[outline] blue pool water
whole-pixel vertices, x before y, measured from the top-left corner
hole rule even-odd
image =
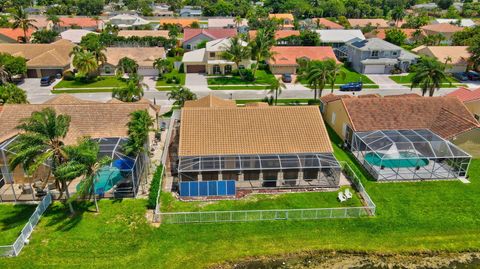
[[[119,181],[123,179],[123,177],[121,174],[120,170],[116,167],[111,167],[107,166],[100,169],[97,176],[95,180],[94,188],[96,194],[102,194],[108,191],[114,187]],[[81,183],[76,186],[77,192],[81,187]]]
[[[429,161],[428,159],[419,157],[416,154],[408,152],[399,152],[399,158],[389,158],[391,157],[384,158],[384,154],[380,153],[376,153],[370,152],[365,155],[365,161],[372,165],[377,166],[383,166],[389,168],[398,168],[415,167],[419,166],[420,167],[428,165]]]

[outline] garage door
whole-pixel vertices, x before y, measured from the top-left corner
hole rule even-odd
[[[364,71],[365,74],[384,74],[385,72],[385,66],[383,65],[366,65]]]
[[[47,76],[56,76],[58,74],[62,74],[63,72],[63,70],[61,69],[41,69],[41,73],[42,77]]]
[[[158,70],[154,68],[139,68],[138,70],[138,74],[142,76],[154,76],[158,75]]]
[[[204,73],[206,72],[205,65],[187,65],[187,73]]]
[[[36,78],[38,77],[37,73],[37,69],[28,69],[27,72],[27,77],[30,78]]]

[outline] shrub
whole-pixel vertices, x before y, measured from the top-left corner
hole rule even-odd
[[[245,81],[249,81],[251,82],[255,80],[255,78],[252,70],[250,69],[244,69],[246,70],[242,70],[242,73]]]
[[[150,187],[148,200],[147,207],[149,209],[155,209],[157,201],[157,197],[159,189],[161,184],[162,178],[163,166],[159,165],[156,170],[153,176]]]
[[[72,71],[68,70],[64,72],[63,73],[63,79],[67,81],[73,81],[75,79],[75,75]]]
[[[308,105],[320,105],[320,100],[318,99],[312,99],[308,100]]]
[[[182,63],[179,68],[179,72],[178,70],[179,73],[184,73],[184,64]]]
[[[169,76],[166,80],[167,85],[168,84],[171,84],[172,82],[172,78],[170,77]]]
[[[172,76],[171,80],[172,78],[172,83],[177,84],[179,83],[179,81],[177,77],[176,76]]]
[[[269,69],[269,65],[265,63],[259,63],[258,66],[258,70],[263,70],[268,71]]]

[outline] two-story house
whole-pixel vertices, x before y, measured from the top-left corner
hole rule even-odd
[[[202,10],[200,7],[188,6],[184,6],[179,12],[180,17],[195,17],[202,16]]]
[[[419,57],[416,55],[405,50],[400,47],[383,40],[375,38],[365,40],[355,39],[348,42],[340,49],[347,61],[351,64],[352,68],[358,72],[365,74],[388,74],[392,69],[399,68],[402,72],[406,72],[411,65],[416,62]]]
[[[231,38],[223,38],[207,42],[205,48],[195,50],[185,53],[182,59],[184,66],[185,73],[196,73],[219,74],[228,74],[237,68],[236,64],[234,62],[224,59],[222,54],[231,44]],[[239,64],[238,68],[249,68],[252,64],[252,60],[246,59]],[[244,46],[248,46],[247,42],[241,42]]]

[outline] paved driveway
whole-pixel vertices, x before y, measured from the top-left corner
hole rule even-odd
[[[186,76],[185,86],[190,89],[194,91],[210,91],[208,87],[207,78],[205,74],[187,73]]]
[[[380,89],[409,89],[409,88],[399,84],[388,77],[392,75],[386,74],[367,74],[367,77],[371,79],[375,84],[379,85]]]

